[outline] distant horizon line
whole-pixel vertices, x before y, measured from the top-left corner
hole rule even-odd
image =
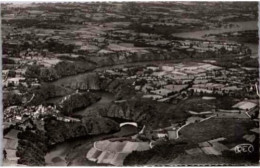
[[[259,2],[256,0],[228,0],[230,1],[222,0],[217,0],[219,1],[213,0],[199,0],[201,1],[195,0],[160,0],[33,0],[3,0],[0,4],[3,3],[13,3],[20,4],[42,3],[52,3],[69,2],[167,2],[165,3],[170,2],[205,2]]]

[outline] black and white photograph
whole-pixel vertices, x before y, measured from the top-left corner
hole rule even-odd
[[[2,66],[1,92],[2,96],[2,166],[107,166],[112,167],[135,166],[259,166],[259,100],[260,96],[258,50],[259,43],[258,28],[258,2],[218,1],[169,1],[75,2],[32,2],[7,2],[0,2],[1,17],[0,26]]]

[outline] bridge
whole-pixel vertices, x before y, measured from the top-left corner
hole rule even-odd
[[[125,123],[120,123],[120,127],[122,127],[126,125],[131,125],[137,127],[138,127],[137,123],[133,122],[123,122]]]

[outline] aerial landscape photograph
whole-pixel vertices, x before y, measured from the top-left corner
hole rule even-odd
[[[196,2],[192,1],[115,2],[19,2],[0,2],[1,17],[2,77],[2,156],[2,166],[177,166],[259,166],[260,161],[259,152],[259,103],[260,91],[259,86],[258,37],[258,2]]]

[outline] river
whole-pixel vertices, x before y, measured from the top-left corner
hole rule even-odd
[[[47,153],[45,157],[45,161],[47,166],[84,166],[97,166],[99,165],[95,163],[87,160],[86,157],[87,152],[88,152],[93,145],[95,141],[97,141],[108,138],[109,136],[111,139],[111,135],[101,135],[90,138],[91,137],[82,138],[76,139],[78,140],[69,141],[56,145]],[[121,127],[120,131],[116,133],[112,134],[116,137],[118,137],[129,136],[138,133],[137,127],[130,125],[126,125],[122,127]]]
[[[232,24],[237,25],[237,26],[225,28],[225,27],[218,28],[207,30],[196,31],[188,32],[176,33],[172,34],[173,36],[185,38],[203,39],[206,40],[219,40],[211,37],[205,37],[205,35],[210,34],[219,34],[228,32],[232,32],[250,30],[258,30],[258,22],[256,21],[246,21],[244,22],[231,22]],[[258,44],[248,43],[243,43],[247,46],[252,50],[252,56],[250,57],[257,58],[258,58]],[[229,41],[232,42],[234,41]]]
[[[226,28],[224,27],[212,29],[207,30],[195,31],[188,32],[176,33],[172,34],[173,36],[185,38],[203,39],[206,39],[202,37],[207,34],[216,34],[228,32],[242,31],[249,30],[258,30],[257,21],[247,21],[243,22],[230,22],[233,24],[238,26],[239,27],[233,26],[235,27],[230,27]]]
[[[46,155],[45,158],[46,166],[65,166],[72,165],[76,166],[83,165],[87,165],[92,166],[90,165],[95,165],[97,164],[88,161],[85,157],[88,151],[93,145],[94,142],[96,141],[107,137],[107,135],[101,135],[91,138],[88,137],[84,138],[80,138],[76,140],[64,142],[60,144],[55,145]]]
[[[195,31],[188,32],[176,33],[172,34],[173,36],[185,38],[203,39],[206,40],[216,40],[215,38],[209,37],[204,37],[205,35],[210,34],[216,34],[221,33],[238,31],[253,30],[258,30],[258,22],[256,21],[246,21],[244,22],[230,22],[233,24],[239,26],[237,27],[235,26],[230,28],[226,28],[224,27],[207,30]],[[87,77],[87,74],[93,73],[91,72],[86,72],[84,73],[72,76],[65,77],[63,78],[49,83],[56,85],[65,86],[69,84],[73,81],[78,81],[79,79],[83,79]],[[143,65],[151,63],[173,62],[174,62],[174,60],[170,60],[168,61],[154,61],[142,62],[138,62],[109,66],[99,67],[94,70],[95,72],[102,71],[107,69],[116,68],[122,68],[127,65],[128,66]],[[258,57],[258,44],[246,43],[244,44],[249,47],[252,51],[252,57]]]
[[[95,140],[96,141],[104,138],[109,135],[101,135],[101,136],[81,138],[77,139],[78,140],[69,141],[59,144],[55,145],[46,155],[45,157],[45,161],[47,166],[62,166],[73,165],[77,166],[80,165],[84,165],[95,166],[96,164],[89,161],[85,158],[86,154],[88,151],[92,146]],[[75,114],[83,116],[87,116],[92,110],[98,107],[101,108],[106,106],[114,100],[114,96],[112,93],[104,92],[95,92],[101,96],[101,99],[97,102],[86,108],[75,113]],[[57,97],[59,98],[54,98],[47,101],[49,103],[57,103],[63,98],[61,97]],[[128,130],[127,128],[122,128],[118,133],[119,135],[124,133],[124,132]],[[67,78],[66,76],[66,80],[62,80],[63,82],[70,81],[68,76]],[[134,128],[129,128],[129,131],[132,132]],[[78,75],[71,77],[74,78]],[[60,81],[57,83],[62,84]]]
[[[247,21],[243,22],[229,22],[237,26],[230,27],[226,28],[224,27],[206,30],[196,31],[186,32],[176,33],[172,34],[173,36],[185,38],[191,38],[205,40],[217,40],[217,39],[210,37],[205,37],[205,35],[210,34],[216,34],[228,32],[242,31],[249,30],[258,30],[258,22],[256,21]],[[124,68],[127,64],[127,66],[142,65],[152,63],[170,62],[174,62],[174,60],[169,60],[171,61],[154,61],[142,62],[138,62],[109,66],[99,67],[94,70],[96,72],[105,70],[113,68]],[[86,74],[89,74],[93,72],[86,72],[84,73],[72,76],[65,77],[56,81],[52,82],[51,83],[51,84],[58,85],[65,85],[65,87],[67,83],[71,83],[71,81],[77,81],[82,78],[86,78]],[[243,43],[247,46],[252,50],[252,55],[255,57],[259,56],[258,55],[258,44],[248,43]],[[232,42],[234,41],[229,41]]]

